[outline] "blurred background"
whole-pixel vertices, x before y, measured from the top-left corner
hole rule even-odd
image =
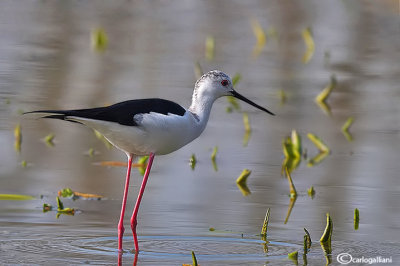
[[[4,263],[61,264],[116,264],[117,228],[125,174],[125,167],[101,166],[98,162],[111,161],[125,162],[126,156],[115,148],[109,148],[88,128],[61,121],[38,120],[31,116],[21,116],[22,112],[40,109],[68,109],[104,106],[124,100],[157,97],[172,100],[187,108],[190,104],[192,91],[199,72],[219,69],[230,75],[240,77],[235,90],[274,112],[276,116],[270,116],[242,103],[237,111],[224,97],[215,102],[207,128],[198,139],[173,154],[156,157],[140,210],[138,224],[139,241],[143,251],[138,258],[139,265],[179,265],[191,262],[190,250],[194,250],[201,265],[263,264],[292,265],[286,254],[303,248],[304,226],[310,232],[313,244],[307,258],[310,265],[322,265],[326,259],[318,241],[325,227],[327,211],[333,219],[332,260],[335,265],[337,253],[348,252],[353,256],[388,257],[399,260],[400,241],[399,174],[400,127],[399,2],[392,0],[370,1],[192,1],[8,1],[0,1],[0,194],[34,195],[33,201],[0,200],[0,255]],[[285,158],[281,142],[295,129],[302,139],[303,157],[291,174],[298,194],[294,202],[289,197],[289,184],[281,169]],[[63,199],[64,205],[77,210],[74,216],[62,215],[56,219],[56,211],[42,212],[43,202],[56,206],[57,191],[68,187],[75,191],[103,195],[103,200]],[[140,172],[133,170],[126,220],[127,226],[141,180]],[[308,133],[316,134],[331,150],[318,164],[309,160],[319,154],[317,147],[306,137]],[[329,85],[333,74],[338,82],[324,104],[316,104],[315,97]],[[267,208],[271,209],[268,233],[268,251],[259,235]],[[247,192],[242,193],[235,181],[245,167],[252,171],[247,181]],[[243,139],[246,132],[243,120],[244,112],[248,115],[251,132],[247,145]],[[361,212],[358,231],[352,225],[355,207]],[[126,250],[134,249],[131,234],[127,228],[125,242]],[[343,134],[342,127],[349,118],[354,119],[351,127]],[[216,171],[211,160],[211,154],[217,145]],[[197,161],[193,171],[188,163],[193,153]],[[133,254],[128,252],[123,263],[132,264]],[[50,134],[55,138],[50,144],[42,139]],[[316,194],[311,198],[307,191],[313,185]],[[22,135],[21,142],[14,135],[15,130]]]

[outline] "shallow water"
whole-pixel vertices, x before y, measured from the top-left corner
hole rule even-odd
[[[237,87],[237,91],[278,114],[272,117],[241,103],[242,110],[248,112],[252,129],[248,146],[243,148],[244,129],[241,112],[225,112],[228,103],[224,98],[216,101],[206,130],[197,140],[171,155],[156,157],[139,214],[138,229],[140,250],[137,265],[179,265],[191,262],[191,250],[195,252],[200,265],[292,265],[286,254],[298,250],[302,264],[304,226],[310,232],[313,244],[307,259],[309,265],[322,265],[327,261],[318,241],[324,229],[327,211],[331,214],[334,224],[332,244],[332,264],[337,265],[336,256],[344,251],[355,257],[392,257],[394,265],[400,264],[399,185],[400,115],[398,2],[386,1],[293,1],[236,3],[222,1],[152,2],[109,2],[77,1],[64,2],[30,1],[23,4],[13,1],[1,1],[0,6],[0,188],[0,194],[31,194],[37,198],[29,201],[0,201],[0,257],[3,264],[85,264],[117,264],[117,226],[125,172],[124,167],[106,167],[95,164],[102,161],[126,161],[125,155],[115,149],[108,149],[88,128],[60,121],[47,121],[21,116],[19,112],[45,108],[76,108],[101,106],[128,99],[154,97],[167,98],[188,107],[195,79],[194,62],[199,61],[204,71],[218,68],[231,75],[240,73],[242,78]],[[309,159],[319,152],[306,136],[308,132],[316,133],[331,149],[331,153],[318,165],[309,168],[305,159],[291,175],[299,194],[286,224],[284,223],[289,207],[289,188],[286,178],[281,177],[282,139],[295,128],[301,136]],[[77,200],[63,199],[64,205],[78,210],[74,216],[61,215],[57,220],[55,211],[42,213],[42,203],[56,204],[57,191],[66,187],[77,191],[104,195],[104,200]],[[251,26],[251,19],[256,19],[265,30],[273,26],[279,34],[279,41],[268,34],[266,45],[258,57],[251,56],[256,42]],[[327,85],[333,73],[339,82],[328,100],[332,112],[329,117],[314,101],[314,97]],[[90,32],[99,27],[105,28],[110,43],[104,52],[95,52],[90,45]],[[312,27],[316,50],[308,65],[301,62],[305,49],[301,33],[306,26]],[[139,173],[134,169],[125,224],[128,229],[129,217],[141,179]],[[124,243],[123,265],[132,265],[135,259],[131,234],[127,228]],[[253,170],[246,184],[252,193],[244,197],[234,182],[244,168]],[[258,236],[267,208],[271,208],[267,249]],[[216,44],[214,61],[204,59],[204,43],[208,35],[214,36]],[[22,129],[21,153],[14,151],[13,129],[19,123]],[[354,140],[349,142],[341,132],[341,127],[350,115],[355,119],[350,131]],[[213,169],[210,157],[214,146],[218,146],[217,171]],[[361,210],[359,230],[353,228],[354,208]],[[54,147],[48,147],[41,139],[50,133],[55,134]],[[191,170],[188,161],[193,152],[198,160],[195,170]],[[281,104],[278,90],[285,90],[287,101]],[[306,193],[312,185],[317,192],[313,200]],[[97,151],[93,157],[86,155],[90,147]],[[24,159],[28,167],[20,166]]]

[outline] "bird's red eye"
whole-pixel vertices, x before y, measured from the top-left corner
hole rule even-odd
[[[227,86],[229,82],[227,81],[229,80],[222,80],[221,83],[223,86]]]

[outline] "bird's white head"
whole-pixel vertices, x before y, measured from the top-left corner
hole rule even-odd
[[[193,94],[192,105],[202,105],[208,103],[212,104],[217,98],[224,96],[232,96],[241,100],[255,107],[272,115],[274,115],[273,113],[251,101],[235,91],[233,87],[232,80],[228,75],[221,71],[217,70],[213,70],[205,74],[197,80],[194,90]]]
[[[231,78],[226,74],[221,71],[217,70],[213,70],[208,72],[198,79],[195,85],[194,94],[198,94],[196,96],[208,97],[214,100],[220,97],[225,96],[232,95],[231,92],[233,89]]]

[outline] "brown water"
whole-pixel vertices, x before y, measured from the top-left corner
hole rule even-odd
[[[123,167],[105,167],[93,164],[102,161],[125,161],[125,155],[115,149],[110,150],[85,127],[60,121],[36,120],[19,112],[45,108],[76,108],[100,106],[128,99],[154,97],[167,98],[188,107],[195,79],[194,64],[198,60],[205,71],[218,68],[231,75],[240,73],[242,78],[237,87],[238,91],[277,114],[274,118],[241,103],[242,109],[249,113],[252,132],[247,148],[242,145],[244,130],[241,113],[224,111],[229,104],[223,98],[216,102],[206,130],[200,138],[173,154],[156,158],[139,214],[138,229],[141,252],[137,260],[137,265],[180,265],[191,262],[191,250],[195,252],[200,265],[293,265],[286,254],[298,250],[302,264],[304,226],[310,231],[314,243],[307,257],[309,265],[323,265],[327,261],[318,241],[324,229],[327,211],[331,214],[334,224],[332,244],[332,264],[337,265],[336,255],[345,252],[355,257],[392,257],[394,266],[400,264],[400,191],[399,174],[400,128],[399,7],[397,1],[237,1],[111,1],[1,1],[0,9],[0,194],[31,194],[37,198],[29,201],[0,201],[0,256],[2,264],[40,264],[50,265],[83,264],[108,265],[117,263],[117,226],[125,173]],[[291,175],[299,194],[288,221],[284,223],[290,202],[288,181],[281,176],[282,140],[295,128],[302,137],[309,159],[319,152],[306,136],[308,132],[316,133],[331,149],[331,154],[315,167],[308,167],[305,159]],[[55,204],[56,192],[66,186],[78,191],[104,195],[104,200],[63,200],[65,206],[80,210],[73,216],[61,215],[57,220],[55,211],[42,213],[42,203]],[[274,26],[280,41],[268,34],[266,45],[258,57],[251,56],[256,40],[250,27],[253,18],[266,30]],[[327,85],[333,73],[339,82],[328,100],[332,113],[329,117],[314,101],[314,97]],[[305,48],[301,33],[308,26],[312,27],[316,51],[308,64],[301,63]],[[91,32],[100,27],[106,31],[110,43],[104,52],[93,51],[90,42]],[[251,194],[244,197],[234,182],[245,167],[253,171],[247,182]],[[134,260],[132,234],[126,230],[122,263],[131,266]],[[271,208],[267,250],[258,236],[267,208]],[[208,62],[204,56],[205,39],[209,34],[215,37],[215,59]],[[141,178],[137,171],[133,171],[128,210],[132,209]],[[13,128],[21,123],[23,139],[20,154],[14,150]],[[350,115],[355,119],[350,131],[354,140],[349,142],[341,132],[341,127]],[[217,163],[219,171],[214,171],[210,158],[213,146],[218,146]],[[48,147],[41,139],[50,133],[55,133],[55,147]],[[353,228],[353,210],[360,209],[360,223],[358,231]],[[193,172],[188,163],[193,152],[199,160]],[[285,90],[287,102],[280,104],[279,90]],[[312,185],[317,193],[312,200],[306,193]],[[91,147],[97,152],[92,158],[86,154]],[[24,159],[28,167],[20,166]]]

